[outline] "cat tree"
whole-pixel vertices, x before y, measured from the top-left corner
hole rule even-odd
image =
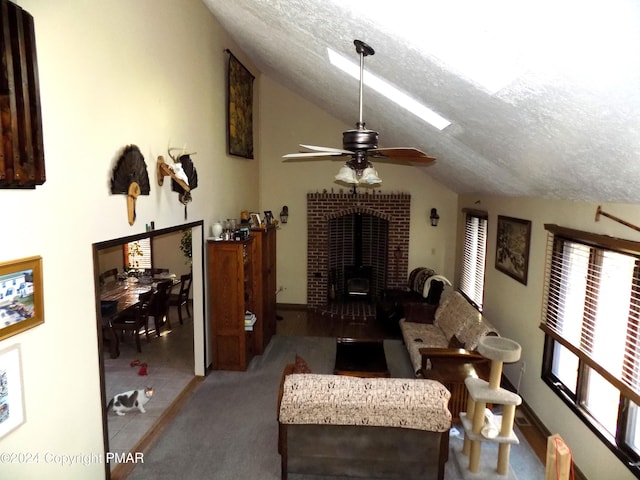
[[[481,448],[483,442],[492,442],[498,444],[497,474],[503,477],[509,473],[509,465],[510,445],[520,443],[513,431],[516,406],[520,405],[522,401],[520,396],[500,387],[503,364],[515,362],[521,358],[521,346],[515,341],[502,337],[485,336],[479,343],[478,352],[492,361],[489,382],[477,378],[469,377],[464,381],[468,392],[467,412],[460,414],[465,433],[462,455],[469,458],[468,471],[474,474],[479,473]],[[502,416],[492,415],[486,408],[487,404],[502,406]],[[493,478],[490,474],[487,478]]]

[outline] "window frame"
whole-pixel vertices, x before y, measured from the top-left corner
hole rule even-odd
[[[481,312],[483,310],[485,286],[486,274],[488,224],[488,212],[466,208],[461,210],[465,214],[464,221],[459,288],[458,289],[463,296],[477,309]],[[479,219],[477,230],[474,232],[473,243],[479,244],[475,248],[467,243],[470,239],[467,234],[469,228],[469,224],[471,219]],[[467,252],[473,251],[476,257],[481,253],[483,258],[481,263],[475,262]],[[474,288],[474,292],[467,291],[465,285],[465,278],[469,275],[468,282],[473,284]],[[477,288],[481,284],[481,291],[478,296]],[[478,268],[481,264],[481,272],[478,272]],[[479,251],[483,246],[483,252]],[[478,273],[480,273],[482,278],[480,279]],[[484,226],[484,232],[481,231]]]
[[[123,244],[123,253],[125,270],[132,271],[130,270],[140,271],[154,268],[153,267],[153,243],[150,238],[142,238]],[[130,250],[136,242],[142,252],[140,264],[136,266],[132,265],[132,260],[130,256]]]
[[[636,477],[640,479],[640,448],[634,449],[628,439],[628,429],[632,427],[631,410],[632,401],[640,408],[637,394],[598,364],[596,360],[588,358],[586,354],[566,340],[562,341],[559,335],[546,325],[547,305],[544,303],[541,329],[545,334],[541,374],[542,380],[569,408],[622,462]],[[550,240],[554,250],[558,248],[557,243],[571,242],[585,245],[590,248],[589,269],[596,265],[603,251],[607,250],[635,257],[637,270],[640,257],[640,243],[548,224],[544,226],[554,238]],[[611,433],[605,429],[585,405],[589,379],[591,372],[598,374],[618,391],[618,404],[616,412],[616,432]],[[567,386],[553,373],[555,348],[556,344],[561,346],[578,358],[578,366],[576,376],[576,385]],[[634,275],[630,288],[639,287],[637,271]],[[634,325],[628,325],[625,335],[628,343]],[[640,430],[640,412],[635,427]],[[548,271],[545,276],[545,284],[550,283]],[[640,354],[633,361],[640,366]],[[553,291],[544,298],[553,297]],[[597,285],[599,292],[601,283]]]

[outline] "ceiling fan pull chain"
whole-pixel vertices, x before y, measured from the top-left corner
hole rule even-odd
[[[187,205],[185,202],[184,209],[184,219],[186,222],[187,218]]]

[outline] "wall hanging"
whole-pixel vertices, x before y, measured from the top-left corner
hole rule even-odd
[[[0,147],[0,188],[32,188],[45,182],[45,170],[40,97],[34,24],[34,18],[18,6],[6,0],[0,0],[0,126],[2,130],[2,143]]]
[[[136,145],[128,145],[119,158],[114,168],[111,183],[111,194],[127,194],[127,209],[128,221],[130,225],[134,224],[136,217],[135,205],[138,195],[149,195],[150,191],[150,184],[146,164],[142,155],[139,149]]]
[[[224,51],[229,54],[228,69],[227,119],[228,123],[228,150],[229,154],[253,159],[253,127],[252,123],[253,87],[254,77],[238,59],[228,50]]]
[[[527,284],[530,241],[531,233],[531,221],[498,215],[498,218],[495,268],[525,285]]]
[[[19,343],[0,352],[0,388],[0,421],[0,438],[1,438],[24,423],[25,419],[25,406],[23,388],[21,358],[21,349]],[[13,458],[11,454],[3,454],[6,462]]]
[[[157,160],[157,168],[158,184],[162,187],[165,176],[171,176],[172,190],[178,193],[179,202],[183,204],[185,208],[185,221],[187,218],[187,206],[192,200],[192,196],[191,191],[198,187],[198,181],[197,172],[190,156],[197,152],[186,153],[183,149],[173,148],[169,148],[168,153],[174,164],[167,164],[163,157],[159,156]],[[177,158],[171,153],[176,150],[181,150],[183,153]]]
[[[37,256],[0,263],[0,313],[0,341],[44,323],[44,312],[42,270],[42,258]]]

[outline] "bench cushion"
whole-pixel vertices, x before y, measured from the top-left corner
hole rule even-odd
[[[441,383],[430,380],[384,378],[363,378],[347,376],[311,374],[291,374],[285,378],[279,416],[280,422],[286,424],[321,424],[395,427],[440,432],[448,430],[451,424],[451,415],[448,409],[450,393]]]
[[[446,346],[451,338],[456,334],[461,341],[459,334],[468,324],[478,323],[482,321],[482,315],[465,299],[463,295],[456,291],[449,294],[442,302],[436,311],[434,323],[441,328],[447,340],[444,346]]]
[[[421,367],[421,356],[418,349],[427,347],[431,348],[436,347],[441,348],[447,346],[449,342],[440,328],[435,325],[411,322],[401,318],[399,323],[405,345],[416,374]]]

